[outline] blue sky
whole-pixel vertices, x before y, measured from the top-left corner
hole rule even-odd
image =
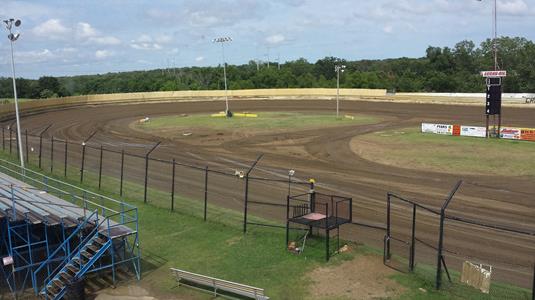
[[[169,0],[92,0],[66,0],[20,1],[2,0],[0,7],[0,18],[21,18],[20,38],[15,45],[15,57],[18,76],[34,78],[44,75],[60,76],[187,66],[209,66],[221,63],[221,48],[211,42],[214,37],[230,36],[234,41],[225,46],[227,62],[240,65],[251,60],[287,61],[303,57],[311,61],[327,56],[335,56],[351,60],[402,57],[422,57],[427,46],[451,46],[463,39],[474,40],[477,44],[492,34],[492,0],[380,0],[368,1],[346,0],[267,0],[263,1],[243,0],[199,0],[191,1]],[[499,35],[522,36],[535,41],[535,0],[498,0]],[[0,76],[10,76],[9,46],[4,29],[0,41]]]

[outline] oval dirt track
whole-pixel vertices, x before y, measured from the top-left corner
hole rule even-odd
[[[150,157],[164,159],[174,158],[180,162],[228,171],[245,168],[260,153],[266,154],[254,174],[261,177],[286,179],[288,169],[295,169],[299,179],[316,178],[320,191],[351,196],[354,204],[354,221],[385,226],[386,192],[394,192],[434,208],[440,207],[449,191],[460,178],[468,182],[455,197],[448,213],[494,224],[535,231],[535,185],[532,177],[504,177],[494,173],[483,176],[467,176],[415,170],[386,166],[362,159],[352,152],[349,145],[352,138],[359,135],[395,128],[418,126],[422,122],[439,122],[472,125],[484,124],[483,108],[471,106],[408,104],[380,102],[343,101],[341,106],[344,113],[363,114],[380,117],[382,121],[371,125],[360,125],[312,130],[300,130],[283,133],[265,133],[245,138],[223,140],[215,144],[193,144],[181,138],[163,140],[161,145]],[[145,116],[153,117],[161,115],[188,114],[220,111],[223,106],[220,101],[98,106],[55,111],[24,117],[21,127],[36,135],[49,124],[53,124],[44,136],[82,142],[96,130],[97,134],[90,140],[91,144],[142,155],[161,138],[134,130],[128,125]],[[499,270],[497,277],[528,287],[532,278],[528,270],[534,259],[535,247],[533,239],[482,229],[472,226],[451,223],[446,225],[445,244],[447,262],[455,269],[460,268],[460,261],[467,259],[491,263]],[[309,100],[231,101],[232,111],[283,111],[320,112],[333,111],[334,101]],[[209,179],[214,187],[213,202],[234,209],[243,210],[242,184],[216,177]],[[285,204],[286,185],[272,186],[252,182],[251,199]],[[503,124],[522,127],[535,127],[535,110],[527,108],[507,108],[503,109]],[[379,230],[346,225],[343,232],[345,238],[361,241],[381,248],[384,232]],[[417,220],[417,238],[436,246],[438,218],[423,215]],[[410,212],[407,207],[394,206],[395,217],[393,231],[404,237],[410,232]],[[281,210],[268,207],[251,207],[252,213],[280,220],[285,217]],[[165,171],[152,169],[150,175],[152,185],[168,190]],[[417,248],[417,261],[434,263],[432,248]],[[143,168],[130,167],[129,174],[139,181],[143,176]],[[183,191],[187,196],[195,197],[200,193]],[[190,182],[192,191],[200,177]],[[106,164],[105,168],[116,168],[116,163]],[[228,191],[229,185],[237,186],[236,190]],[[276,140],[278,147],[269,146]]]

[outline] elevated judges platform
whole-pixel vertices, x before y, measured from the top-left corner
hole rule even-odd
[[[312,186],[311,191],[303,194],[287,197],[287,212],[286,235],[286,242],[288,246],[290,242],[289,237],[290,227],[290,223],[305,225],[305,235],[300,239],[304,241],[300,251],[304,248],[304,243],[306,239],[312,232],[313,228],[325,230],[326,246],[326,260],[329,260],[331,254],[329,248],[330,230],[337,230],[337,238],[339,238],[339,227],[344,224],[352,222],[352,199],[350,198],[333,195],[329,195],[316,192]]]

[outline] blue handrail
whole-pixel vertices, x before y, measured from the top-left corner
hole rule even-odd
[[[90,220],[94,217],[97,227],[98,229],[98,210],[95,210],[85,219],[67,239],[65,239],[63,243],[51,254],[48,257],[32,274],[32,279],[34,283],[37,283],[37,275],[44,267],[48,266],[56,255],[62,250],[65,254],[65,258],[60,266],[62,266],[66,259],[69,257],[72,252],[70,250],[70,242],[73,237],[77,236],[80,231],[84,228]],[[58,268],[53,271],[48,273],[48,277],[43,281],[45,282]],[[34,285],[36,294],[38,293],[37,285]],[[77,248],[84,244],[80,243]]]

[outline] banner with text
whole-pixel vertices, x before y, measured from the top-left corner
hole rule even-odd
[[[521,128],[506,127],[502,127],[500,131],[500,138],[507,139],[521,140]]]
[[[452,125],[442,124],[422,123],[421,128],[422,132],[425,133],[432,133],[446,135],[452,135],[453,133],[453,127]]]
[[[485,127],[469,126],[461,126],[461,136],[480,137],[484,138],[485,136],[486,138],[486,129]]]

